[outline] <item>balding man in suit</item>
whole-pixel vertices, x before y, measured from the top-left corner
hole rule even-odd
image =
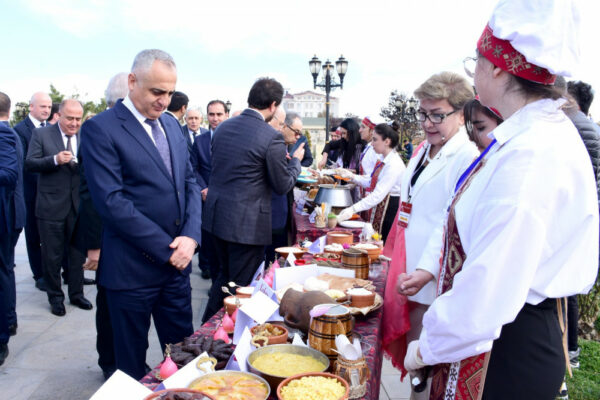
[[[42,291],[46,291],[42,264],[40,235],[39,235],[37,219],[35,215],[35,209],[37,194],[37,184],[38,174],[24,171],[24,192],[27,216],[25,230],[28,259],[33,275],[35,282],[35,286]],[[47,126],[46,120],[50,115],[52,108],[52,101],[50,97],[47,93],[37,92],[32,95],[29,104],[29,113],[26,118],[14,127],[20,138],[24,154],[26,157],[33,132],[37,128]]]

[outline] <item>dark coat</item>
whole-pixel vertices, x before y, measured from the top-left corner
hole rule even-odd
[[[310,167],[313,163],[313,156],[309,145],[306,136],[302,135],[295,144],[291,146],[291,148],[289,152],[291,157],[294,153],[301,143],[304,143],[304,147],[305,151],[303,159],[301,161],[301,166]]]
[[[212,167],[211,158],[211,132],[209,131],[196,137],[190,155],[190,160],[198,183],[202,190],[208,187],[210,179],[210,175]]]
[[[0,234],[4,235],[21,229],[25,226],[26,215],[23,191],[23,168],[24,158],[23,149],[18,134],[5,123],[0,122]]]
[[[60,220],[65,219],[72,207],[76,210],[79,208],[79,164],[75,162],[74,166],[68,164],[56,165],[54,161],[54,156],[65,149],[58,123],[34,130],[29,147],[25,164],[26,171],[39,173],[35,213],[36,217],[49,220]],[[80,142],[78,138],[77,142],[78,146]]]
[[[111,290],[123,290],[160,286],[172,280],[174,274],[181,273],[168,263],[173,251],[168,245],[178,236],[188,236],[201,243],[201,213],[202,205],[200,189],[196,182],[189,160],[186,143],[181,134],[181,128],[172,118],[162,115],[159,120],[165,132],[170,151],[173,176],[169,173],[156,147],[147,133],[127,107],[119,100],[114,107],[85,122],[81,130],[82,141],[81,150],[85,163],[85,172],[92,200],[103,221],[102,254],[98,271],[99,284]],[[188,276],[191,270],[189,265],[182,273]]]
[[[29,144],[34,130],[36,129],[33,123],[28,116],[16,125],[15,125],[14,129],[19,136],[25,158],[27,156]],[[37,186],[38,174],[24,171],[24,193],[27,202],[32,204],[35,200],[36,196]]]
[[[282,135],[265,122],[256,110],[246,109],[240,116],[226,120],[218,126],[214,134],[212,149],[212,168],[210,178],[210,186],[203,214],[203,228],[219,238],[231,242],[252,245],[271,245],[272,216],[271,211],[271,195],[273,191],[278,194],[285,194],[292,189],[300,172],[300,161],[294,158],[288,162],[286,158],[286,146]]]

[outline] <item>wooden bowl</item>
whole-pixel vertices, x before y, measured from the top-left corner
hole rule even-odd
[[[282,344],[286,344],[288,339],[288,330],[284,326],[277,324],[277,328],[282,329],[283,333],[279,335],[275,336],[269,336],[268,339],[268,345]],[[251,328],[250,331],[253,336],[255,335],[259,325],[258,325]]]
[[[167,389],[154,392],[145,397],[144,400],[153,400],[159,397],[164,394],[171,393],[182,393],[199,394],[205,397],[198,396],[198,399],[207,400],[215,400],[215,398],[203,392],[197,390],[182,388],[173,388],[171,389]]]
[[[223,299],[225,311],[231,316],[234,313],[237,307],[236,305],[235,298],[237,296],[228,296]],[[239,301],[240,299],[240,307],[246,299],[239,296],[238,297]]]
[[[359,308],[368,307],[373,305],[375,301],[375,292],[372,291],[368,294],[357,294],[359,295],[349,293],[350,289],[345,292],[350,299],[350,306],[352,307]]]
[[[285,247],[280,247],[275,249],[275,252],[279,253],[282,258],[287,259],[288,255],[292,252],[297,260],[298,259],[302,258],[304,254],[308,252],[308,248],[287,246]]]
[[[368,254],[370,262],[374,262],[378,261],[379,256],[382,252],[382,248],[381,247],[374,244],[371,244],[376,247],[372,248],[367,248],[361,249],[356,247],[357,245],[351,247],[366,251]]]
[[[347,244],[351,245],[353,242],[353,236],[352,232],[340,231],[331,231],[327,233],[327,244],[337,243],[340,244]]]
[[[320,372],[314,372],[312,373],[306,373],[295,375],[285,379],[278,385],[277,390],[277,397],[279,400],[283,400],[282,394],[281,392],[283,388],[293,380],[299,379],[305,377],[318,376],[322,376],[328,378],[333,378],[338,380],[345,388],[345,394],[337,400],[344,400],[348,399],[349,395],[349,385],[347,381],[339,376],[330,373]]]
[[[237,287],[236,290],[236,296],[239,298],[250,298],[252,295],[254,291],[254,287],[249,286],[247,287]]]

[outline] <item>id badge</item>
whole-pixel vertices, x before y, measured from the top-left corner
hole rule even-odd
[[[409,221],[412,209],[412,203],[402,202],[401,201],[400,210],[398,221],[398,225],[404,228],[407,228],[408,226]]]

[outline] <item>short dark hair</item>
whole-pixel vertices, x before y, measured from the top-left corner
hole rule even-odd
[[[264,110],[271,106],[274,101],[276,106],[279,106],[282,100],[284,92],[283,86],[279,82],[274,79],[265,77],[257,80],[253,85],[249,93],[248,102],[249,107],[260,110]]]
[[[175,91],[172,96],[171,101],[167,109],[168,111],[172,112],[179,111],[183,106],[187,107],[189,102],[189,99],[187,95],[182,92],[178,91]]]
[[[473,130],[473,122],[474,116],[476,112],[480,112],[489,118],[496,121],[497,125],[501,124],[504,120],[498,116],[487,107],[481,104],[481,102],[477,99],[473,99],[465,104],[463,108],[463,112],[465,124],[465,129],[467,133],[470,140],[479,146],[481,145],[479,138],[475,134]]]
[[[374,129],[375,133],[379,135],[383,140],[390,139],[390,146],[393,150],[398,144],[399,140],[399,136],[397,131],[396,131],[390,126],[386,123],[381,123],[376,125]]]
[[[9,97],[9,96],[2,92],[0,92],[0,116],[8,116],[10,112],[11,105],[11,101]]]
[[[52,120],[53,116],[59,111],[59,103],[52,103],[51,110],[49,117],[47,119],[48,121]]]
[[[578,104],[580,109],[584,114],[589,115],[589,109],[594,98],[594,92],[591,85],[581,81],[571,81],[567,83],[567,90],[569,94],[573,97]]]
[[[228,114],[229,112],[226,103],[221,100],[217,100],[211,100],[207,105],[207,115],[208,113],[208,108],[212,105],[217,104],[221,104],[223,107],[225,113]]]

